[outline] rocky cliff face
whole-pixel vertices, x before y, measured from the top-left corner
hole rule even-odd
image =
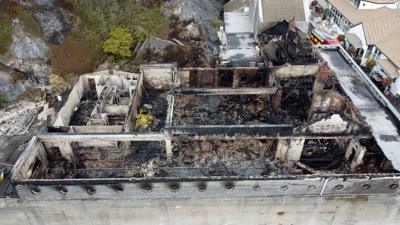
[[[48,42],[53,43],[60,44],[71,29],[71,23],[68,19],[67,12],[62,8],[57,6],[54,0],[34,0],[30,1],[22,0],[15,0],[13,1],[25,7],[27,10],[31,12],[40,25],[44,38]]]
[[[76,21],[81,21],[77,16],[73,15],[74,8],[65,7],[68,5],[62,0],[6,0],[9,2],[13,2],[24,8],[34,19],[40,27],[41,32],[41,36],[30,34],[24,27],[24,23],[15,18],[13,24],[13,30],[12,43],[10,47],[10,54],[7,63],[8,67],[23,72],[32,80],[44,84],[48,81],[48,77],[52,72],[51,63],[48,57],[49,47],[51,44],[58,45],[65,43],[64,40],[70,32]],[[214,0],[169,0],[164,3],[164,11],[167,16],[173,16],[182,21],[189,21],[184,24],[186,29],[177,29],[180,35],[169,35],[170,39],[184,36],[184,38],[176,38],[185,43],[185,47],[189,46],[189,53],[195,49],[196,54],[201,53],[203,60],[210,62],[214,51],[217,47],[218,39],[216,32],[209,22],[212,19],[218,19],[222,8],[222,1]],[[136,2],[145,5],[154,4],[155,0],[136,0]],[[202,65],[207,65],[207,63],[199,63]]]
[[[44,84],[47,80],[52,70],[50,65],[48,64],[47,55],[48,48],[45,42],[39,38],[36,38],[29,34],[24,31],[24,26],[17,18],[13,22],[13,41],[10,47],[10,51],[11,57],[7,67],[20,71],[24,73],[33,81]]]
[[[177,16],[180,20],[185,21],[193,20],[200,25],[206,40],[204,45],[204,49],[209,62],[213,54],[213,50],[217,47],[218,38],[217,34],[214,29],[210,24],[209,21],[213,19],[218,19],[223,6],[223,1],[213,0],[198,0],[194,1],[190,0],[171,0],[166,5],[165,10],[166,14],[171,15]]]

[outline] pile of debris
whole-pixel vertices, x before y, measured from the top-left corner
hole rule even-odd
[[[191,168],[191,173],[198,172],[196,175],[211,176],[258,176],[282,173],[285,173],[279,163],[273,160],[274,156],[274,150],[276,143],[270,140],[259,140],[253,139],[251,140],[237,140],[229,141],[225,140],[203,141],[179,141],[175,143],[173,152],[174,156],[172,162],[174,167],[185,168]]]
[[[272,114],[268,107],[268,101],[266,97],[252,95],[234,96],[206,96],[184,95],[179,95],[175,97],[174,121],[174,125],[234,125],[258,123],[276,123],[273,112]]]
[[[7,135],[11,136],[18,135],[24,135],[28,133],[29,129],[36,118],[38,114],[40,106],[35,104],[31,102],[22,102],[16,105],[6,108],[4,112],[0,112],[0,135]]]
[[[95,108],[97,101],[97,97],[94,95],[89,94],[91,93],[87,93],[83,95],[81,100],[76,108],[74,113],[71,118],[70,123],[69,125],[74,126],[79,126],[86,125],[89,121],[94,108]]]
[[[297,64],[312,64],[318,62],[313,52],[312,43],[308,38],[306,34],[300,31],[296,28],[294,19],[289,22],[284,21],[278,24],[266,31],[259,35],[259,39],[262,47],[262,52],[267,64],[268,63],[271,63],[276,66],[282,65],[286,63]]]
[[[152,117],[152,121],[148,125],[145,130],[156,131],[160,131],[165,125],[166,118],[167,114],[168,103],[167,98],[169,92],[164,92],[155,90],[148,88],[146,88],[142,99],[142,103],[138,113],[145,113]]]
[[[208,161],[210,162],[219,159],[242,160],[253,160],[257,159],[264,158],[271,155],[273,151],[273,141],[252,139],[250,140],[237,140],[229,141],[225,140],[217,141],[178,141],[175,146],[174,153],[174,160],[181,161],[189,163],[193,162]]]

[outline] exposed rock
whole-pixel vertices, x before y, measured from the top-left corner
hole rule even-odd
[[[211,62],[214,50],[217,46],[216,43],[219,41],[218,36],[214,29],[209,23],[209,19],[219,19],[220,12],[222,9],[222,1],[202,0],[172,0],[167,4],[165,4],[165,14],[173,16],[177,16],[180,20],[185,21],[193,20],[200,25],[204,35],[207,37],[204,46],[208,61]]]
[[[25,74],[29,77],[29,79],[35,82],[42,84],[46,83],[49,74],[51,74],[52,70],[51,66],[44,62],[39,61],[35,60],[31,60],[27,61],[19,59],[15,59],[10,61],[9,67],[21,72]]]
[[[41,83],[45,83],[47,80],[47,76],[51,74],[52,69],[47,63],[47,58],[46,56],[48,49],[47,45],[42,40],[38,38],[34,38],[23,30],[23,26],[18,19],[13,21],[14,34],[13,32],[13,41],[11,45],[10,50],[12,56],[7,65],[9,67],[16,70],[20,71],[24,73],[32,80]]]
[[[18,59],[27,60],[37,59],[38,60],[46,60],[46,54],[48,50],[47,46],[41,39],[32,37],[28,34],[23,31],[23,27],[18,20],[14,20],[13,24],[14,28],[13,41],[10,48],[11,54]]]
[[[23,135],[27,133],[38,113],[40,106],[35,104],[35,103],[23,101],[12,105],[8,107],[2,111],[0,111],[0,135]]]
[[[53,6],[55,2],[54,0],[28,0],[30,1],[22,0],[15,0],[13,1],[21,5],[26,7],[41,6]]]
[[[0,71],[0,90],[6,95],[8,100],[13,100],[18,96],[20,95],[25,91],[25,87],[24,82],[20,81],[16,81],[15,83],[11,83],[11,75],[8,73]]]
[[[110,66],[110,63],[107,61],[105,61],[105,62],[99,65],[96,71],[99,71],[108,70]]]
[[[186,28],[190,35],[195,38],[200,36],[200,31],[198,27],[195,23],[191,22],[193,23],[190,23],[190,24],[186,26]]]
[[[25,7],[29,11],[30,11],[40,25],[44,38],[47,42],[59,44],[63,41],[65,37],[69,32],[71,28],[71,24],[66,17],[64,11],[59,7],[57,7],[54,0],[34,0],[30,1],[20,0],[15,0],[13,1]]]
[[[200,24],[208,24],[208,20],[213,19],[217,19],[219,16],[220,9],[216,8],[216,5],[209,0],[199,0],[195,1],[189,0],[171,0],[170,3],[173,7],[166,7],[167,12],[179,17],[179,19],[184,21],[193,19]]]
[[[218,39],[217,35],[212,26],[210,26],[209,21],[211,19],[218,19],[220,10],[215,7],[215,4],[213,4],[208,0],[199,0],[195,1],[189,0],[171,0],[170,3],[173,7],[166,7],[167,14],[171,14],[179,17],[183,21],[194,19],[198,23],[200,24],[207,34],[207,36],[211,42],[216,42]]]
[[[65,37],[69,32],[71,28],[70,24],[66,21],[60,9],[54,8],[46,8],[42,9],[38,9],[33,11],[34,16],[39,23],[41,27],[45,40],[51,43],[55,43],[59,44],[63,41]]]

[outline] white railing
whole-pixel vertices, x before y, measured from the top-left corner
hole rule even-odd
[[[369,90],[373,95],[375,98],[379,100],[382,105],[389,109],[399,122],[400,122],[400,113],[386,97],[382,92],[381,90],[376,87],[376,86],[359,66],[347,52],[342,46],[338,45],[318,45],[317,48],[331,50],[338,50],[339,52],[344,58],[352,67],[355,71],[364,81],[366,83]]]

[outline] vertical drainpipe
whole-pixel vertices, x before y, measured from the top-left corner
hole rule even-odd
[[[258,24],[260,24],[264,22],[263,13],[263,9],[261,0],[257,0],[257,3],[254,10],[255,10],[254,15],[255,15],[254,22],[253,27],[255,35],[256,37],[258,34]],[[257,10],[258,12],[258,20],[255,19],[256,18]]]

